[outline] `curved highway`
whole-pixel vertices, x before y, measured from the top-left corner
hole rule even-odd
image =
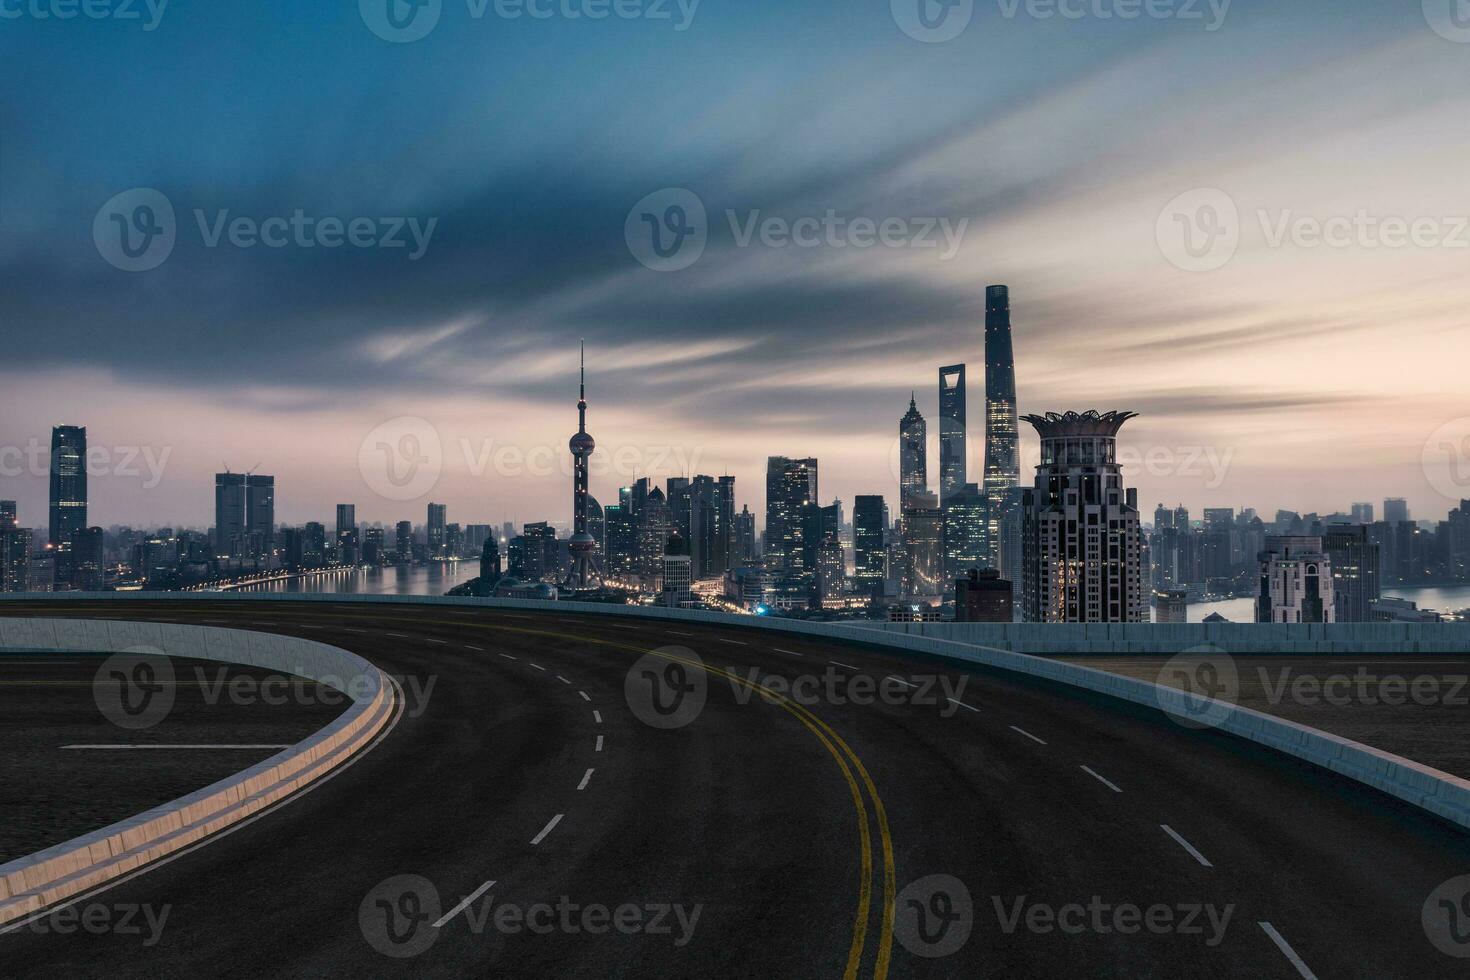
[[[396,725],[365,755],[327,781],[200,847],[0,936],[0,974],[11,976],[589,977],[1464,977],[1465,963],[1435,948],[1420,916],[1441,883],[1470,872],[1470,838],[1458,830],[1351,782],[1224,735],[1185,729],[1159,714],[1010,675],[869,647],[758,630],[534,610],[244,601],[4,603],[0,615],[191,621],[307,637],[358,652],[398,678],[403,703]],[[82,928],[86,907],[116,924],[126,909],[149,910],[158,929]]]

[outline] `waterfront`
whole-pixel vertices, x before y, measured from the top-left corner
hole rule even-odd
[[[479,562],[461,561],[457,562],[436,562],[413,565],[342,569],[308,576],[244,586],[232,591],[259,593],[263,592],[289,594],[312,593],[343,594],[439,596],[478,575]]]
[[[1398,597],[1417,603],[1420,609],[1431,609],[1443,614],[1452,613],[1470,607],[1470,585],[1404,588],[1400,587],[1390,587],[1383,590],[1384,597]],[[1188,608],[1188,622],[1200,622],[1213,613],[1218,613],[1233,622],[1254,622],[1254,598],[1245,597],[1213,602],[1192,604]]]

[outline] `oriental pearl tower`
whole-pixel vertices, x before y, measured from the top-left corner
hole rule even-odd
[[[564,586],[574,590],[586,590],[598,587],[598,573],[594,565],[593,556],[597,548],[596,539],[589,533],[587,519],[589,459],[595,448],[595,440],[586,430],[585,365],[585,345],[583,345],[581,359],[580,391],[578,404],[579,418],[579,431],[570,438],[569,447],[574,459],[574,532],[568,544],[572,568]]]

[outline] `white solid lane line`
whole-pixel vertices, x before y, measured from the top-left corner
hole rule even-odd
[[[585,773],[577,788],[578,791],[585,790],[594,771],[594,768],[588,768]]]
[[[595,751],[600,752],[602,751],[604,742],[604,736],[598,735],[597,737]]]
[[[956,705],[978,713],[979,709],[953,698],[945,698],[949,702]]]
[[[466,909],[486,891],[497,882],[491,880],[484,883],[471,894],[464,899],[432,924],[432,928],[440,928],[461,912]]]
[[[153,744],[74,744],[59,746],[65,750],[128,750],[147,749],[176,750],[246,750],[281,749],[290,748],[291,744]]]
[[[1104,777],[1090,767],[1083,764],[1080,768],[1084,771],[1116,793],[1122,793],[1122,791],[1118,786],[1108,779]]]
[[[1298,972],[1304,980],[1317,980],[1315,975],[1281,935],[1269,922],[1262,921],[1258,924]]]
[[[1204,857],[1200,851],[1199,851],[1179,834],[1167,825],[1160,825],[1162,830],[1179,844],[1204,867],[1213,867],[1210,861]]]
[[[563,817],[563,814],[556,814],[550,821],[536,836],[531,842],[532,846],[539,845],[550,833],[557,825]]]
[[[1011,724],[1010,728],[1027,738],[1039,744],[1044,745],[1048,744],[1044,740],[1025,730]]]
[[[590,698],[585,691],[578,691],[579,695],[586,701],[590,702]]]
[[[835,661],[829,661],[829,663],[835,666],[854,671],[858,671],[858,668],[852,666],[847,664]]]

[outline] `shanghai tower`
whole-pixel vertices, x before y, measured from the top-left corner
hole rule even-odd
[[[1006,285],[991,285],[986,291],[985,349],[986,359],[986,445],[983,489],[989,508],[992,531],[991,540],[998,543],[1001,520],[1012,492],[1019,484],[1018,415],[1008,289]]]

